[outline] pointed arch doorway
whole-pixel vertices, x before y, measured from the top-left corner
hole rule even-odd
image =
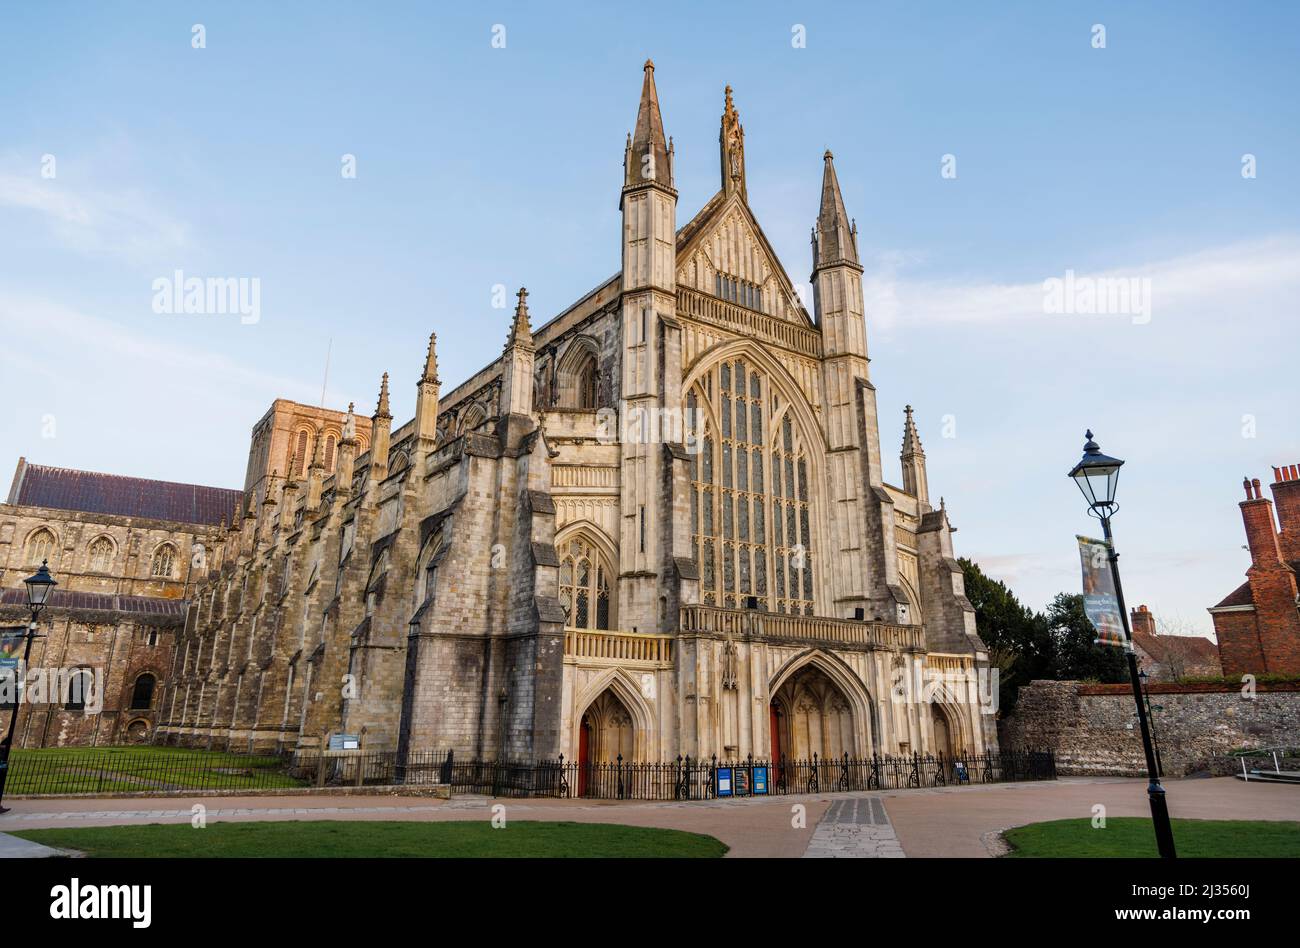
[[[815,752],[820,759],[837,758],[845,754],[857,756],[858,743],[851,702],[838,686],[820,668],[810,664],[798,670],[784,682],[773,697],[770,706],[770,720],[773,759],[779,761],[782,754],[791,759],[809,760]]]
[[[621,756],[624,763],[634,760],[635,734],[633,715],[612,689],[606,688],[591,703],[582,715],[578,737],[579,750],[578,796],[585,796],[589,787],[593,786],[598,766],[617,762]]]
[[[933,751],[936,755],[941,754],[951,760],[960,749],[954,739],[955,730],[946,711],[938,704],[931,704],[930,708],[932,728],[934,743]]]

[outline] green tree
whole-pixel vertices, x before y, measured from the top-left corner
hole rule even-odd
[[[1123,648],[1095,644],[1096,633],[1084,610],[1083,595],[1059,593],[1048,606],[1046,619],[1054,645],[1055,658],[1054,677],[1059,680],[1077,680],[1107,683],[1126,682],[1129,677],[1126,657]]]
[[[975,610],[977,633],[989,649],[991,663],[999,669],[999,711],[1004,714],[1009,713],[1014,706],[1019,687],[1032,680],[1052,677],[1055,664],[1055,643],[1045,618],[1021,604],[1005,583],[990,578],[971,560],[962,558],[958,561],[963,570],[966,594]]]

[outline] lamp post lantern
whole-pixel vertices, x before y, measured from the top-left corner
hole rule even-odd
[[[1090,514],[1101,521],[1119,611],[1126,642],[1125,648],[1144,750],[1149,781],[1147,790],[1159,855],[1164,858],[1175,858],[1176,854],[1164,789],[1161,785],[1131,632],[1129,618],[1124,600],[1110,520],[1118,508],[1115,498],[1118,476],[1124,461],[1102,454],[1089,429],[1082,459],[1069,472],[1088,504]]]
[[[0,746],[0,815],[10,809],[3,806],[3,796],[8,774],[10,755],[16,723],[19,712],[19,677],[26,675],[33,641],[37,634],[39,612],[48,604],[53,588],[59,584],[52,576],[48,567],[48,561],[43,561],[36,573],[24,581],[27,592],[27,602],[31,617],[26,630],[23,660],[21,666],[15,669],[14,692],[14,703],[5,737]]]

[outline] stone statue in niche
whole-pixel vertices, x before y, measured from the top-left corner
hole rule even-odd
[[[722,664],[722,685],[725,690],[737,690],[737,654],[734,642],[729,636],[723,645]]]

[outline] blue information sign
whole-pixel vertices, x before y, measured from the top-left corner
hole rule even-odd
[[[731,797],[733,794],[733,772],[732,768],[719,768],[717,771],[717,797]]]
[[[754,795],[768,794],[768,767],[753,767],[753,774],[752,791]]]

